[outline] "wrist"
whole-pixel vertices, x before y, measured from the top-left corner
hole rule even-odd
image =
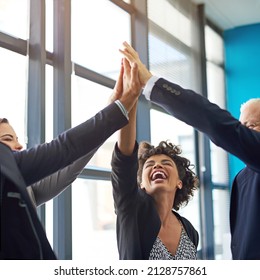
[[[150,79],[152,76],[151,72],[148,72],[143,75],[142,83],[142,87],[145,87],[147,83]]]
[[[124,104],[119,100],[115,100],[114,102],[115,102],[121,111],[124,116],[129,120],[129,117],[128,112]]]
[[[126,96],[124,96],[119,99],[119,100],[124,107],[127,112],[129,113],[135,104],[136,104],[138,97],[134,98],[131,96],[132,97]]]

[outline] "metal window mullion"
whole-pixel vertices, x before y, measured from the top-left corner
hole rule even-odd
[[[38,144],[45,142],[45,63],[46,59],[45,46],[45,5],[44,1],[38,0],[30,1],[30,23],[28,47],[29,64],[28,69],[28,89],[27,120],[28,142],[28,147],[32,147]],[[45,225],[45,206],[42,206],[37,209],[38,215],[43,225]]]
[[[82,78],[104,86],[112,89],[113,87],[114,89],[115,82],[114,80],[99,73],[82,66],[75,63],[73,68],[75,75]]]
[[[199,133],[197,138],[198,142],[199,150],[200,172],[200,179],[201,183],[200,192],[200,201],[201,227],[202,257],[204,259],[214,259],[215,257],[214,248],[215,244],[214,237],[214,220],[213,209],[212,186],[211,159],[210,148],[210,140],[205,134]],[[199,27],[200,40],[201,60],[201,81],[202,95],[207,97],[207,85],[206,62],[205,37],[205,19],[204,4],[198,5]]]
[[[139,1],[141,0],[133,0],[132,3],[136,12],[131,15],[131,30],[132,44],[139,54],[140,58],[147,67],[149,67],[148,58],[148,31],[147,8],[147,1],[145,0]],[[144,140],[150,141],[151,136],[150,117],[150,113],[151,105],[145,100],[144,96],[140,96],[137,109],[137,142]]]
[[[131,14],[135,12],[135,10],[133,6],[132,5],[125,2],[121,0],[109,0],[113,3],[125,11]]]
[[[16,38],[12,36],[2,32],[0,32],[0,47],[7,49],[26,56],[27,54],[27,41],[19,38]]]
[[[67,129],[71,127],[71,73],[72,69],[71,60],[71,0],[53,0],[54,18],[54,25],[53,68],[54,78],[53,76],[54,112],[54,136],[55,136]],[[56,198],[54,200],[53,210],[54,216],[53,226],[54,232],[53,241],[54,250],[57,255],[58,259],[72,259],[72,217],[71,192],[71,188],[68,188]]]

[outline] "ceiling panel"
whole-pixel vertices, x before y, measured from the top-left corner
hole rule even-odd
[[[218,27],[223,30],[229,29],[240,26],[251,24],[260,23],[260,0],[191,0],[195,3],[200,4],[205,4],[205,12],[207,17]]]

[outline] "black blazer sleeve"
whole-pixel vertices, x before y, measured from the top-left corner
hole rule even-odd
[[[42,144],[33,148],[18,152],[14,154],[17,163],[26,184],[28,186],[45,177],[70,164],[81,157],[89,153],[93,150],[95,150],[116,131],[128,123],[128,121],[119,108],[115,103],[112,103],[87,121],[75,127],[68,130],[61,134],[55,139],[49,143]]]
[[[138,164],[137,153],[138,145],[136,142],[134,151],[132,156],[125,156],[119,151],[117,143],[116,144],[112,156],[111,167],[112,165],[111,180],[113,187],[113,194],[116,214],[118,210],[122,212],[129,210],[130,205],[136,197],[138,188],[137,183],[137,176]]]
[[[136,143],[132,156],[126,156],[121,154],[116,144],[112,157],[112,168],[111,179],[113,187],[113,195],[115,204],[115,208],[117,216],[117,241],[120,259],[136,260],[145,259],[149,259],[150,252],[160,228],[160,220],[152,197],[139,188],[137,182],[138,158],[137,159],[138,144]]]
[[[191,90],[186,90],[179,86],[164,79],[159,79],[155,84],[152,90],[151,97],[151,101],[159,105],[178,119],[192,126],[198,130],[204,133],[218,146],[238,157],[246,164],[255,171],[260,172],[260,148],[260,133],[250,129],[244,126],[227,111],[222,109],[218,106],[207,99]]]

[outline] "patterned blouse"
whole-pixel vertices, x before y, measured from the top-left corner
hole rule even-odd
[[[150,253],[150,255],[149,259],[152,260],[194,260],[197,258],[196,255],[196,248],[195,246],[190,239],[187,234],[183,227],[182,228],[179,244],[176,252],[174,256],[170,253],[166,247],[162,242],[159,237],[157,237]]]

